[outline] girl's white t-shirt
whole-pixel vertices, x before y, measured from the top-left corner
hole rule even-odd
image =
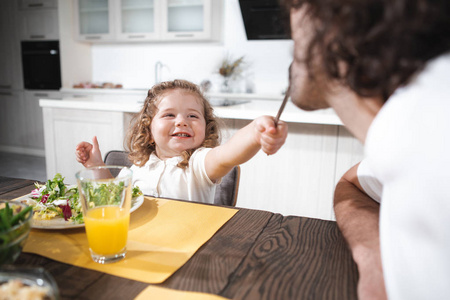
[[[364,189],[375,199],[381,200],[380,221],[380,232],[381,252],[385,282],[389,299],[448,299],[450,292],[450,103],[450,53],[433,60],[405,87],[400,89],[387,101],[374,120],[369,130],[365,144],[366,157],[358,169],[358,179]]]
[[[212,182],[206,174],[205,165],[205,159],[206,155],[212,148],[199,148],[194,152],[190,158],[188,167],[184,169],[177,167],[178,162],[183,159],[179,156],[163,160],[159,159],[153,152],[144,166],[140,167],[133,165],[131,168],[133,172],[133,186],[137,186],[142,190],[144,194],[158,197],[187,200],[208,203],[214,203],[214,197],[216,188],[216,184]]]

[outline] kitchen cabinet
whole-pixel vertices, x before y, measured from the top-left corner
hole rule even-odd
[[[23,146],[25,142],[25,133],[26,127],[25,122],[26,117],[24,109],[24,97],[22,91],[10,90],[0,90],[0,144],[4,150],[12,149]]]
[[[114,19],[115,15],[114,10],[114,2],[109,0],[87,1],[89,0],[74,0],[75,16],[75,29],[78,35],[78,40],[95,41],[103,41],[112,40],[114,37]]]
[[[58,4],[56,0],[21,0],[19,3],[19,7],[17,15],[17,19],[19,31],[20,40],[59,40],[58,11]]]
[[[57,0],[20,0],[20,7],[21,9],[26,10],[28,9],[33,10],[45,8],[57,8]]]
[[[162,40],[202,40],[211,38],[212,24],[211,20],[212,14],[211,0],[165,0],[162,12]]]
[[[0,89],[20,89],[22,86],[22,82],[20,54],[20,44],[19,44],[16,32],[15,18],[16,4],[14,0],[2,0],[0,3],[0,66]]]
[[[23,146],[28,148],[44,150],[44,137],[43,116],[42,109],[39,105],[39,99],[45,98],[48,99],[61,99],[62,97],[60,92],[52,91],[25,91],[24,96],[24,104],[23,109],[24,119],[22,120],[25,128],[23,133]]]
[[[79,40],[94,42],[110,41],[119,42],[142,41],[208,41],[219,40],[222,8],[222,0],[102,0],[94,2],[83,0],[75,0],[75,26]]]
[[[266,210],[287,215],[295,215],[330,220],[335,220],[333,205],[333,199],[335,186],[343,174],[352,166],[361,160],[363,156],[363,146],[341,125],[308,124],[288,122],[288,137],[282,148],[274,155],[268,156],[261,151],[247,162],[241,165],[241,173],[237,203],[238,207]],[[227,127],[223,141],[225,141],[238,130],[249,124],[250,120],[225,119]]]
[[[61,99],[61,93],[54,91],[34,91],[12,90],[0,90],[0,149],[4,151],[21,153],[33,155],[44,156],[44,133],[42,109],[39,105],[39,99],[43,98],[50,99]]]
[[[129,41],[138,40],[157,40],[161,38],[160,31],[161,33],[161,16],[160,12],[161,1],[153,0],[120,0],[115,2],[118,15],[116,19],[117,21],[117,40]]]
[[[58,13],[57,8],[40,8],[38,9],[33,9],[19,10],[18,15],[18,27],[20,31],[20,40],[58,40],[59,38]]]

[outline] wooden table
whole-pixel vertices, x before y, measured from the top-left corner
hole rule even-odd
[[[357,299],[356,290],[358,275],[357,269],[346,244],[335,222],[294,216],[285,216],[265,211],[246,209],[240,209],[236,215],[231,219],[206,243],[198,251],[188,262],[163,283],[157,286],[180,290],[196,291],[215,294],[232,299],[347,299]],[[24,265],[42,266],[53,275],[60,289],[61,299],[134,299],[148,284],[118,277],[62,263],[34,254],[22,253],[15,264]],[[29,180],[0,177],[0,199],[12,199],[29,193],[33,188],[34,181]]]

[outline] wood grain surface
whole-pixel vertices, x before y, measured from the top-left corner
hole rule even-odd
[[[187,263],[159,286],[180,290],[195,291],[216,294],[231,299],[279,299],[283,300],[296,299],[357,299],[356,288],[358,277],[357,269],[345,242],[335,222],[294,216],[284,216],[265,211],[245,209],[240,209],[209,241],[205,243]],[[61,299],[134,299],[148,284],[110,275],[57,262],[34,254],[22,253],[14,264],[37,266],[43,267],[53,275],[60,289]],[[33,181],[0,177],[0,199],[13,199],[28,193],[33,189]]]
[[[223,296],[235,299],[356,299],[356,289],[349,289],[344,285],[348,282],[350,286],[356,286],[357,280],[357,272],[356,265],[352,263],[351,255],[335,223],[316,219],[293,217],[286,217],[276,214],[271,219],[243,261],[224,292]]]
[[[4,198],[1,195],[7,193],[11,191],[15,191],[21,188],[30,186],[33,188],[34,181],[30,180],[21,179],[4,177],[0,176],[0,200]]]

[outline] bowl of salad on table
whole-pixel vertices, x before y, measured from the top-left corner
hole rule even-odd
[[[31,219],[33,214],[32,207],[22,203],[17,203],[9,201],[0,201],[0,266],[7,264],[12,264],[20,254],[28,236],[31,228]]]

